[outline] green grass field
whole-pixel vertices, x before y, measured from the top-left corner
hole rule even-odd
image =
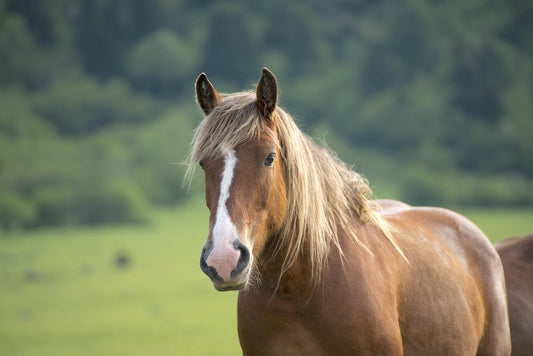
[[[0,355],[235,355],[240,353],[236,328],[236,292],[217,293],[199,268],[198,259],[207,229],[207,211],[201,198],[179,208],[156,212],[152,224],[145,226],[125,226],[90,228],[63,228],[11,233],[0,237]],[[533,232],[533,208],[506,210],[467,210],[462,212],[480,226],[493,241],[504,238]],[[115,261],[120,254],[130,261],[121,268]]]

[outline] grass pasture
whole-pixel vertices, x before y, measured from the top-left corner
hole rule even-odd
[[[234,355],[239,353],[236,329],[236,293],[217,293],[201,271],[198,263],[199,253],[205,237],[207,214],[203,202],[199,199],[186,206],[172,211],[158,212],[150,226],[52,229],[32,232],[16,233],[0,238],[0,355]],[[114,261],[120,256],[124,259],[129,258],[129,264],[121,266]]]
[[[154,213],[154,222],[146,226],[124,226],[89,228],[64,228],[10,233],[0,237],[0,355],[240,355],[236,326],[236,292],[217,293],[199,268],[198,259],[207,229],[207,211],[201,199],[197,199],[182,207]],[[468,210],[462,212],[480,226],[493,241],[506,237],[533,233],[533,208],[528,209]]]

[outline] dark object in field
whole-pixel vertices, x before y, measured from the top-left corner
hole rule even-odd
[[[115,267],[121,269],[127,268],[131,265],[131,260],[129,256],[126,252],[122,251],[118,252],[117,252],[114,258],[114,263]]]
[[[26,279],[29,281],[35,281],[39,278],[39,274],[38,271],[32,268],[27,268],[25,272]]]
[[[512,356],[529,356],[533,355],[533,234],[523,237],[516,237],[507,239],[494,244],[501,258],[504,270],[508,300],[509,315],[511,331],[512,351]]]

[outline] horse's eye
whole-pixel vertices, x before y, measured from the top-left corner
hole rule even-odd
[[[270,153],[265,160],[264,164],[266,167],[270,167],[272,166],[274,161],[276,157],[276,154],[274,153]]]
[[[200,160],[199,164],[202,169],[204,169],[204,166],[202,162]]]

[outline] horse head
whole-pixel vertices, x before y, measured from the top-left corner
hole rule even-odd
[[[200,264],[202,271],[209,276],[218,291],[243,289],[248,283],[253,267],[267,240],[282,224],[286,208],[286,195],[284,179],[282,154],[276,126],[277,81],[273,74],[265,68],[256,89],[256,101],[243,103],[236,99],[224,98],[217,92],[203,72],[196,81],[196,95],[198,104],[206,116],[196,138],[198,160],[205,173],[205,194],[207,206],[210,212],[208,237],[201,253]],[[235,122],[237,116],[241,117],[244,115],[255,121],[256,133],[252,135],[240,131],[243,127]],[[221,135],[234,137],[216,137]]]

